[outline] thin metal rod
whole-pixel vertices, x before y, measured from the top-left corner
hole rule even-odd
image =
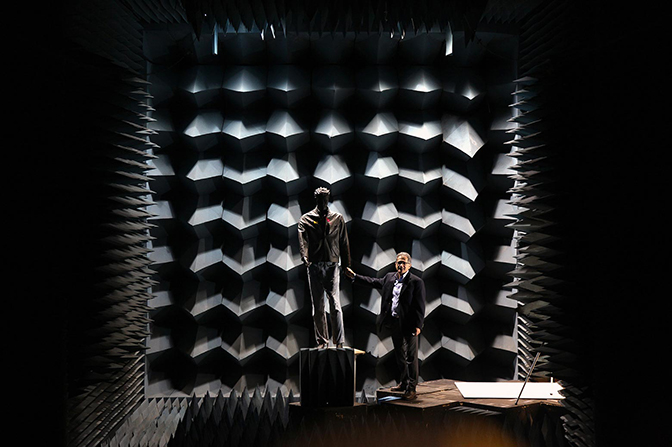
[[[524,382],[517,399],[516,400],[514,405],[517,405],[522,394],[526,384],[527,384],[530,377],[536,365],[538,359],[540,355],[540,352],[537,352],[535,358],[531,367],[526,377],[525,382]]]

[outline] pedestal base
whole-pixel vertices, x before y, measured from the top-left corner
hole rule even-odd
[[[319,407],[334,407],[353,406],[355,402],[356,386],[356,351],[351,348],[306,348],[300,350],[300,403],[302,407],[312,408]]]

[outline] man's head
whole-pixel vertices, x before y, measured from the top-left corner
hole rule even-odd
[[[314,191],[314,195],[316,202],[318,210],[322,212],[327,210],[330,196],[330,190],[323,187],[319,187]]]
[[[405,274],[409,270],[411,266],[411,258],[409,254],[405,252],[401,252],[397,254],[395,265],[396,271],[401,275]]]

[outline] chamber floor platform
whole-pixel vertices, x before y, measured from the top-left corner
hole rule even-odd
[[[441,408],[463,406],[500,411],[539,405],[555,407],[562,407],[562,402],[558,399],[519,399],[516,405],[516,398],[467,398],[463,397],[454,380],[448,379],[441,379],[419,383],[416,387],[417,396],[415,400],[408,401],[401,399],[403,392],[396,392],[388,388],[382,388],[377,391],[376,398],[379,404],[400,406],[419,409]]]

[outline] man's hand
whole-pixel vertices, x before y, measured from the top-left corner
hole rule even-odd
[[[354,272],[350,267],[346,267],[345,272],[344,272],[347,277],[351,279],[352,279],[355,277],[355,273]]]
[[[420,328],[416,328],[413,334],[414,336],[418,336],[421,332]]]

